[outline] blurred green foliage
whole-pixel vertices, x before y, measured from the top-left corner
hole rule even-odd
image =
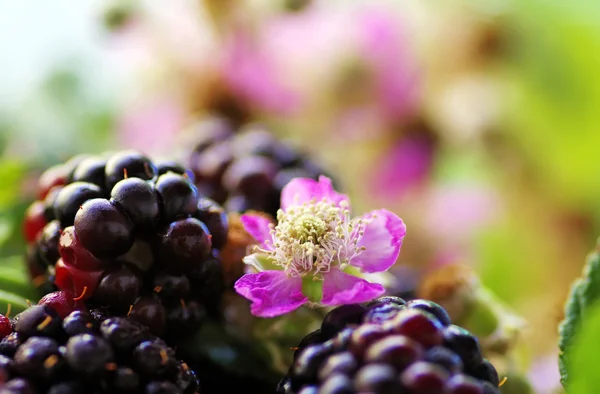
[[[600,144],[600,117],[597,112],[600,107],[600,79],[596,76],[600,59],[600,7],[593,2],[582,0],[567,2],[538,1],[520,2],[515,8],[517,26],[515,32],[517,36],[514,61],[509,72],[507,84],[508,97],[514,105],[509,111],[514,122],[509,129],[520,143],[525,153],[535,166],[536,174],[543,183],[543,188],[555,198],[573,206],[589,208],[599,218],[600,206],[597,202],[600,198],[600,162],[597,148]]]

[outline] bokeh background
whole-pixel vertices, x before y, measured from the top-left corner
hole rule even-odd
[[[459,262],[472,266],[486,286],[529,323],[522,335],[523,368],[538,393],[555,393],[558,387],[556,331],[568,290],[600,232],[600,77],[600,6],[588,1],[496,0],[479,1],[279,0],[196,0],[92,2],[88,0],[2,1],[0,23],[0,258],[8,261],[25,249],[19,224],[25,209],[33,199],[36,178],[43,169],[75,154],[134,147],[150,154],[170,155],[181,151],[190,124],[216,114],[238,123],[257,122],[322,163],[352,197],[357,212],[384,206],[401,215],[409,230],[397,268],[399,287],[442,265]]]

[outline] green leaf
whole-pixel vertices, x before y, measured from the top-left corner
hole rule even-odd
[[[1,159],[0,164],[0,212],[11,206],[20,196],[20,189],[25,170],[25,166],[23,163],[16,160],[8,159]]]
[[[600,375],[597,371],[598,351],[600,348],[600,315],[600,303],[596,302],[593,306],[588,305],[585,310],[579,310],[585,314],[585,320],[580,321],[579,329],[570,345],[568,370],[569,368],[568,381],[569,385],[568,390],[569,394],[581,394],[596,393],[600,384]]]
[[[593,316],[589,309],[600,300],[600,253],[598,249],[589,255],[585,265],[582,278],[577,280],[573,286],[565,308],[565,318],[559,327],[559,346],[560,352],[559,361],[559,365],[561,376],[561,381],[566,388],[570,383],[570,373],[575,367],[571,364],[572,352],[574,345],[574,340],[583,326],[587,324],[588,316]]]
[[[9,304],[12,316],[24,310],[29,306],[26,299],[16,294],[2,290],[0,290],[0,313],[5,314],[9,309]]]
[[[27,299],[35,301],[37,297],[35,291],[25,267],[22,256],[12,256],[12,257],[0,259],[0,313],[6,313],[10,304],[12,316],[13,315],[27,308]]]
[[[1,217],[0,222],[0,245],[3,245],[10,237],[13,229],[9,221]]]

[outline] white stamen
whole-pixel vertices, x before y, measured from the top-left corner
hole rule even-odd
[[[295,277],[311,273],[318,279],[321,273],[329,272],[332,266],[346,267],[351,260],[365,250],[365,246],[358,246],[359,242],[363,235],[366,223],[364,219],[351,220],[348,201],[342,201],[339,206],[324,199],[318,202],[314,200],[297,206],[292,206],[286,211],[278,210],[277,215],[278,224],[271,229],[274,250],[259,249],[260,252],[268,254],[274,264],[282,266],[288,275]]]

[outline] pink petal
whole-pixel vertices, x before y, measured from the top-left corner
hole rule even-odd
[[[318,181],[308,178],[296,178],[291,180],[283,189],[281,195],[281,208],[285,211],[288,207],[296,205],[301,205],[314,199],[318,201],[325,199],[338,205],[343,201],[350,201],[347,195],[336,192],[333,187],[330,179],[324,176],[320,176]]]
[[[417,186],[423,183],[429,176],[434,162],[435,146],[428,138],[422,135],[416,135],[412,136],[408,136],[397,143],[385,154],[381,158],[373,170],[374,175],[371,181],[371,188],[376,195],[392,200],[396,200],[403,197]]]
[[[364,233],[357,246],[363,246],[367,249],[350,261],[351,265],[358,267],[364,272],[368,273],[381,272],[390,268],[396,261],[399,254],[403,239],[406,233],[406,227],[401,219],[396,214],[384,209],[369,212],[362,217],[367,223],[364,228]]]
[[[253,315],[261,317],[273,317],[293,311],[308,301],[308,298],[302,294],[302,279],[299,277],[294,278],[290,277],[283,271],[265,271],[258,273],[244,275],[236,282],[234,287],[238,294],[252,301],[251,310]]]
[[[273,248],[272,238],[269,225],[271,224],[271,221],[263,216],[250,214],[243,214],[240,218],[245,230],[259,243],[260,247],[266,250],[272,250]]]
[[[284,114],[292,114],[300,104],[298,94],[287,86],[279,75],[275,59],[261,47],[260,43],[253,41],[247,32],[241,31],[233,34],[231,40],[225,47],[225,56],[223,68],[224,77],[229,86],[234,93],[259,107],[275,113]]]
[[[337,269],[333,269],[329,272],[324,274],[323,293],[321,304],[331,306],[344,304],[359,303],[369,301],[383,294],[386,291],[382,285],[375,283],[371,283],[365,280],[352,275],[347,274]]]
[[[136,106],[130,107],[119,121],[118,128],[119,132],[118,134],[124,147],[134,147],[137,149],[148,152],[158,152],[165,151],[165,148],[170,146],[174,136],[181,128],[185,123],[185,116],[183,106],[177,99],[166,96],[153,98]]]
[[[413,60],[415,57],[411,52],[407,38],[407,33],[403,27],[403,22],[384,9],[370,9],[361,13],[357,22],[361,36],[359,49],[372,70],[376,92],[377,104],[390,119],[397,119],[401,118],[414,109],[418,98],[418,77],[416,64]]]

